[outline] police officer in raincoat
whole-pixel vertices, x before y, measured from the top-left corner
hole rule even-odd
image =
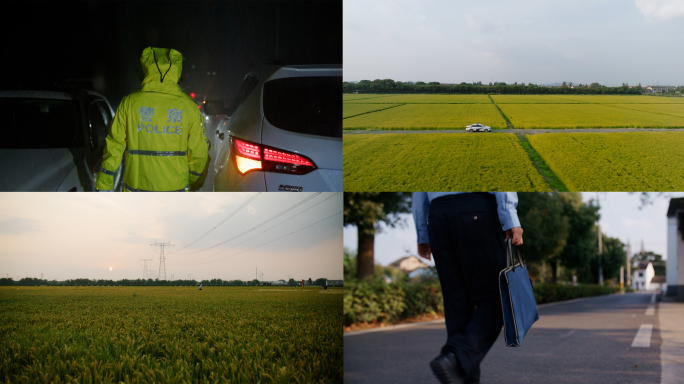
[[[181,53],[173,49],[148,47],[144,49],[140,61],[144,74],[141,90],[123,98],[120,104],[108,135],[102,163],[97,179],[97,188],[102,191],[112,190],[115,172],[121,162],[122,156],[125,156],[124,191],[186,191],[202,174],[208,159],[208,142],[204,130],[202,115],[194,101],[182,91],[177,83],[181,74],[183,57]]]

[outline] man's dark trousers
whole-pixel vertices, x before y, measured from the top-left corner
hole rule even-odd
[[[442,288],[448,339],[441,353],[453,352],[467,375],[466,382],[479,382],[480,372],[480,363],[497,338],[502,328],[503,324],[498,277],[500,271],[506,267],[505,233],[498,218],[496,198],[492,194],[482,193],[467,193],[447,196],[433,200],[430,205],[428,219],[428,236]]]

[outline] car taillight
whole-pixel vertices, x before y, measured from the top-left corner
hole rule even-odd
[[[249,171],[254,170],[262,169],[261,154],[260,146],[240,140],[234,139],[236,167],[241,174],[244,174]]]
[[[311,160],[302,155],[267,146],[264,146],[231,137],[234,153],[233,159],[238,170],[242,175],[253,170],[263,170],[269,172],[296,174],[306,174],[318,168]]]

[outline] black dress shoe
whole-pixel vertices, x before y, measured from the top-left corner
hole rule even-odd
[[[430,366],[434,374],[442,384],[461,384],[465,382],[465,374],[459,364],[454,354],[450,352],[440,355],[432,361],[431,360]]]

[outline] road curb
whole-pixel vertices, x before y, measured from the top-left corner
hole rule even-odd
[[[442,323],[446,320],[442,319],[419,322],[414,323],[402,324],[390,326],[357,331],[347,332],[344,333],[344,337],[364,334],[398,329],[407,328],[415,326],[430,324]]]
[[[614,293],[603,295],[585,297],[574,299],[554,302],[542,304],[538,304],[537,306],[538,308],[542,308],[560,304],[564,304],[569,303],[581,301],[598,298],[610,296],[615,295],[623,295],[628,293],[622,292],[617,292],[615,293]]]
[[[660,333],[662,341],[661,348],[661,384],[669,384],[682,383],[681,378],[684,377],[684,327],[681,320],[684,315],[684,304],[673,302],[665,302],[661,301],[658,306],[658,315],[660,326]]]

